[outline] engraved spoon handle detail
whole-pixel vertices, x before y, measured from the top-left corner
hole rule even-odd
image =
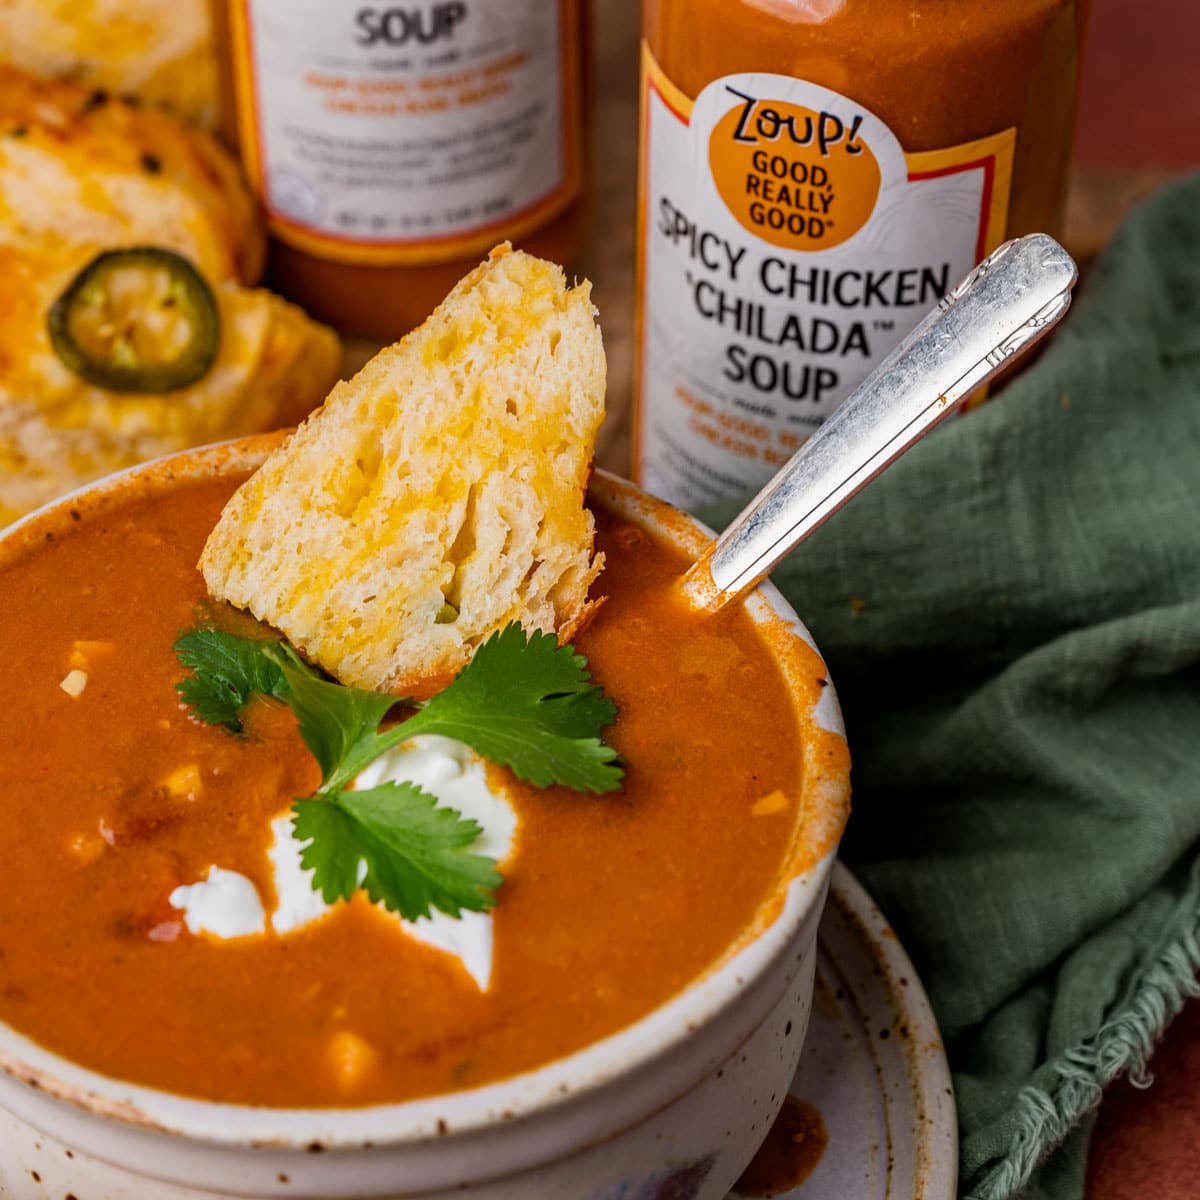
[[[683,589],[692,607],[713,611],[744,593],[766,575],[777,562],[966,398],[1039,340],[1067,311],[1078,272],[1072,259],[1056,241],[1043,233],[1005,242],[973,269],[874,370],[745,508],[710,549],[683,577]]]

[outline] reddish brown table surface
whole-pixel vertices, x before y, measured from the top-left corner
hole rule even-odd
[[[1090,1200],[1182,1200],[1200,1195],[1200,1002],[1192,1001],[1182,1011],[1156,1050],[1151,1065],[1153,1080],[1149,1088],[1137,1089],[1125,1081],[1113,1085],[1103,1101],[1093,1136],[1089,1165],[1087,1195]]]
[[[1194,62],[1200,42],[1200,9],[1185,0],[1096,0],[1093,7],[1076,144],[1076,178],[1068,222],[1074,236],[1087,238],[1089,251],[1100,249],[1126,209],[1169,178],[1200,166],[1200,91]],[[1093,1137],[1087,1184],[1087,1200],[1177,1200],[1200,1196],[1200,1001],[1188,1003],[1156,1050],[1151,1063],[1153,1084],[1141,1090],[1122,1080],[1104,1097]]]

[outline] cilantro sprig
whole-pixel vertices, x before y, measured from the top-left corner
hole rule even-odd
[[[361,791],[350,786],[363,769],[391,747],[424,733],[454,738],[537,786],[563,785],[576,790],[604,793],[619,787],[623,773],[614,750],[602,742],[599,733],[616,719],[616,706],[591,679],[585,659],[547,633],[527,635],[519,626],[508,626],[487,640],[449,686],[428,701],[420,702],[343,686],[313,670],[287,643],[241,637],[212,629],[196,629],[180,637],[175,647],[179,661],[192,672],[176,688],[198,720],[241,733],[245,706],[256,696],[272,697],[288,705],[296,715],[299,732],[321,768],[323,780],[313,796],[295,801],[292,827],[302,844],[301,863],[313,872],[313,885],[329,903],[361,890],[410,921],[437,909],[457,917],[462,910],[482,911],[493,905],[500,880],[494,859],[470,852],[482,829],[412,783],[389,783]],[[406,721],[384,728],[383,722],[398,708],[412,710]]]
[[[457,917],[461,909],[480,911],[492,905],[501,880],[493,859],[465,851],[482,831],[476,822],[463,819],[456,811],[438,805],[436,799],[411,783],[388,783],[369,789],[339,791],[323,799],[302,799],[295,803],[293,825],[297,838],[305,844],[300,856],[303,865],[314,872],[314,885],[328,903],[350,896],[356,888],[363,888],[371,899],[413,920],[413,914],[427,915],[431,906]]]
[[[616,752],[601,742],[597,733],[616,719],[616,704],[590,681],[586,660],[568,647],[559,648],[554,635],[534,633],[527,642],[522,628],[510,624],[479,647],[470,663],[447,689],[423,706],[403,727],[406,736],[433,732],[465,742],[485,758],[509,766],[517,776],[542,788],[556,783],[578,790],[606,792],[618,787],[623,772],[615,764]]]
[[[283,679],[279,666],[264,652],[273,642],[253,640],[211,629],[198,629],[179,637],[174,647],[179,662],[194,673],[177,685],[177,693],[203,723],[223,725],[232,732],[242,732],[242,711],[255,695],[282,697]]]

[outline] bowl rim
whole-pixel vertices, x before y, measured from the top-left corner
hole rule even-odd
[[[745,600],[756,625],[784,630],[795,647],[804,647],[806,670],[819,663],[824,682],[806,711],[796,714],[808,736],[802,739],[801,801],[819,821],[823,848],[815,856],[811,839],[802,869],[783,872],[746,929],[705,971],[663,1003],[629,1025],[564,1057],[481,1086],[394,1103],[338,1108],[286,1108],[237,1104],[197,1098],[108,1076],[65,1058],[0,1020],[0,1072],[78,1110],[143,1131],[173,1135],[224,1147],[345,1150],[441,1143],[531,1118],[586,1095],[670,1053],[731,1006],[785,954],[812,914],[821,908],[849,807],[849,760],[836,692],[811,635],[779,591],[767,581]],[[0,532],[0,570],[28,544],[37,528],[84,506],[95,509],[118,502],[131,484],[169,485],[250,467],[281,442],[282,432],[228,440],[167,455],[92,482],[25,515]],[[589,488],[607,507],[698,555],[715,536],[705,525],[615,475],[597,469]],[[774,656],[798,705],[794,662],[777,648]],[[801,852],[799,831],[788,854],[790,867]]]

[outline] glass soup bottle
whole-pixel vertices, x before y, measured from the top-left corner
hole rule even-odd
[[[274,285],[319,317],[350,332],[391,340],[421,321],[457,280],[495,244],[506,239],[560,263],[573,258],[583,231],[586,0],[386,0],[377,3],[330,0],[213,0],[225,93],[225,131],[235,142],[265,211],[273,243],[268,272]]]
[[[687,507],[753,489],[765,482],[837,405],[972,266],[1007,237],[1061,228],[1086,0],[644,0],[638,256],[638,362],[635,383],[634,476],[650,490]]]

